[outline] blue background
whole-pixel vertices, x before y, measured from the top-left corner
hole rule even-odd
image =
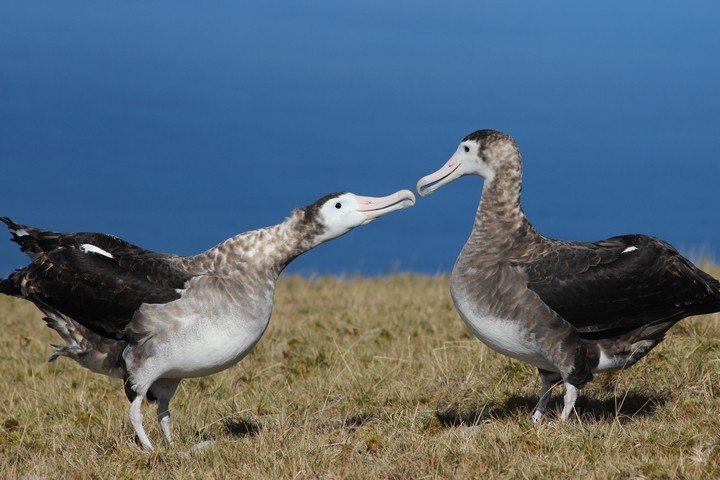
[[[718,179],[720,175],[720,3],[709,1],[558,2],[504,1],[228,1],[3,1],[0,5],[0,213],[20,222],[55,230],[109,232],[148,249],[184,254],[198,253],[235,234],[282,221],[292,209],[336,190],[380,197],[402,188],[413,189],[418,179],[442,166],[463,136],[480,128],[498,129],[516,137],[525,159],[524,209],[538,229],[550,237],[592,241],[622,233],[645,233],[663,237],[694,259],[715,254],[720,244]],[[460,179],[405,211],[397,212],[301,256],[288,270],[304,274],[380,275],[400,271],[448,273],[470,229],[482,186],[480,177]],[[13,243],[0,242],[0,275],[26,263]]]

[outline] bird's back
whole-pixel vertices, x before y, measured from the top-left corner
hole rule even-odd
[[[720,282],[698,268],[663,240],[643,235],[624,235],[593,243],[557,242],[555,249],[536,261],[526,263],[523,267],[528,276],[528,287],[540,296],[545,303],[556,311],[586,337],[620,334],[638,327],[656,322],[677,321],[688,316],[720,311]]]

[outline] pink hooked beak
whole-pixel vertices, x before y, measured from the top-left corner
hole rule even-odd
[[[437,189],[461,176],[461,173],[459,169],[460,163],[457,159],[456,154],[455,154],[439,169],[433,173],[421,178],[418,182],[416,187],[419,194],[422,196],[428,195]]]
[[[410,191],[405,189],[384,197],[355,196],[359,204],[358,211],[366,215],[369,221],[393,211],[411,207],[415,204],[415,195]]]

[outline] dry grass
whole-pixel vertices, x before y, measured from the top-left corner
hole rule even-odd
[[[158,450],[148,455],[136,446],[120,382],[87,372],[65,358],[48,365],[49,343],[58,341],[30,303],[0,297],[0,389],[4,398],[0,410],[0,478],[399,478],[663,478],[720,478],[720,315],[689,319],[672,329],[667,340],[636,367],[610,377],[600,377],[583,391],[577,403],[578,418],[563,424],[552,421],[536,426],[529,421],[540,384],[533,367],[495,354],[471,336],[452,308],[446,277],[395,276],[381,279],[283,278],[279,285],[273,321],[255,351],[234,368],[212,377],[184,381],[171,405],[177,445],[165,446],[151,407],[146,408],[146,427]],[[185,453],[190,446],[208,437],[219,440],[215,446],[192,456]],[[550,407],[562,404],[559,389]]]

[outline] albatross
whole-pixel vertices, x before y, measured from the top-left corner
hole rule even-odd
[[[261,338],[270,321],[276,282],[283,269],[296,257],[322,243],[338,237],[385,214],[415,205],[413,192],[402,190],[382,198],[359,196],[349,193],[330,194],[307,206],[295,209],[282,223],[237,235],[198,255],[182,256],[148,251],[111,235],[99,233],[56,233],[19,224],[6,217],[1,218],[12,234],[12,238],[31,259],[31,263],[0,281],[0,292],[29,300],[42,311],[47,326],[55,330],[66,344],[55,346],[49,362],[64,356],[95,372],[122,379],[130,404],[129,419],[144,450],[151,451],[153,447],[144,429],[141,407],[144,398],[157,402],[157,416],[166,441],[172,444],[169,403],[182,379],[209,375],[224,370],[240,361]]]
[[[552,387],[561,380],[565,385],[564,405],[559,418],[567,420],[574,408],[578,390],[593,378],[593,373],[617,371],[632,366],[663,340],[666,332],[684,317],[720,312],[720,283],[694,265],[663,240],[645,235],[623,235],[592,243],[556,240],[543,236],[532,226],[521,207],[522,168],[521,153],[511,136],[492,130],[479,130],[465,137],[449,160],[438,171],[419,179],[417,192],[424,196],[462,176],[478,175],[484,178],[481,198],[470,236],[457,259],[451,274],[451,293],[454,304],[462,319],[479,339],[494,350],[537,367],[541,378],[539,401],[531,419],[538,423],[547,407]]]

